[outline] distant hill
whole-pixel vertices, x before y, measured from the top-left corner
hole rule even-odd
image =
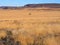
[[[28,4],[23,7],[29,7],[34,8],[39,7],[43,8],[41,7],[53,8],[60,8],[60,4],[52,3],[48,3],[50,4]]]
[[[22,6],[18,7],[6,6],[0,6],[0,9],[17,9],[28,8],[38,8],[36,7],[45,8],[60,8],[60,4],[54,3],[47,3],[45,4],[29,4]]]

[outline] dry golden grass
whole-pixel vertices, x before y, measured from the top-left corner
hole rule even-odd
[[[60,38],[60,35],[58,35],[55,37],[56,34],[60,33],[60,9],[55,9],[41,8],[28,8],[24,9],[16,10],[18,9],[14,10],[6,9],[8,10],[0,9],[0,29],[6,30],[4,29],[11,30],[12,31],[14,38],[22,43],[22,45],[29,45],[29,44],[33,45],[37,44],[35,45],[59,45],[60,41],[59,42]],[[43,43],[41,39],[40,41],[40,36],[42,36],[42,40],[44,37],[44,41],[43,39],[44,42]],[[43,44],[38,43],[36,42],[40,42]],[[4,35],[6,34],[2,33],[0,34],[4,34]]]

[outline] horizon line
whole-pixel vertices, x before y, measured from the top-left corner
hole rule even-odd
[[[20,7],[30,4],[60,4],[60,3],[27,3],[29,4],[19,5],[0,5],[1,8],[1,6],[10,7]]]

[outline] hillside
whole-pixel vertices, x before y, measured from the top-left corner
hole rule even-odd
[[[18,7],[8,6],[1,6],[0,9],[17,9],[28,8],[60,8],[60,4],[54,3],[48,3],[44,4],[27,4],[23,6]]]
[[[49,4],[28,4],[23,7],[28,7],[35,8],[37,7],[44,8],[42,7],[47,8],[60,8],[60,4],[56,4],[52,3],[51,4],[47,3]]]

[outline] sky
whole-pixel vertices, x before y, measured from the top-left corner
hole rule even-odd
[[[33,4],[46,3],[60,3],[60,0],[0,0],[0,6],[22,6],[28,4]]]

